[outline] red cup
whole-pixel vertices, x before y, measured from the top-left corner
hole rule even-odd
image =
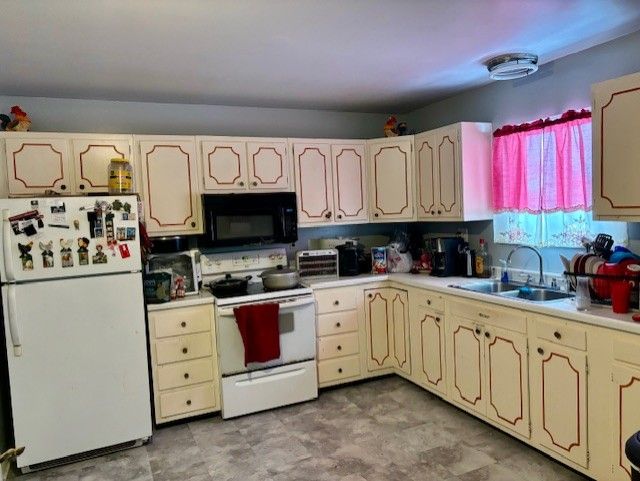
[[[626,313],[629,311],[631,287],[630,283],[627,281],[614,281],[612,284],[611,294],[613,313]]]

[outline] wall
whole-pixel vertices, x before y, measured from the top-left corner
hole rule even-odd
[[[156,134],[261,136],[284,137],[353,138],[369,138],[381,136],[386,116],[382,114],[375,114],[329,111],[218,106],[208,105],[173,104],[31,97],[9,97],[0,95],[0,112],[8,113],[12,105],[19,105],[32,117],[32,131]]]
[[[467,91],[411,112],[408,116],[409,126],[419,132],[461,121],[490,121],[496,128],[505,124],[516,124],[558,114],[572,108],[576,109],[590,106],[591,84],[631,73],[640,71],[640,31],[541,66],[538,72],[527,78],[508,81],[494,82],[484,87]],[[488,246],[496,266],[499,258],[505,259],[512,246],[493,245],[492,222],[478,222],[469,227],[470,242],[475,243],[482,237],[489,241]],[[570,257],[577,251],[572,249],[549,249],[543,249],[545,268],[551,272],[561,272],[563,269],[559,259],[559,253]],[[513,265],[520,268],[536,270],[535,256],[524,252],[514,255]],[[632,248],[640,248],[640,225],[629,224],[629,234]],[[425,229],[429,230],[438,227],[427,223]]]

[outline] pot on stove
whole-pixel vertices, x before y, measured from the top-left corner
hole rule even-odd
[[[265,270],[259,275],[262,279],[265,289],[272,290],[278,290],[295,288],[299,283],[299,276],[298,271],[294,269],[286,268],[282,265],[278,265],[276,268]]]
[[[227,296],[246,293],[249,279],[250,280],[252,276],[238,277],[232,277],[231,274],[225,274],[225,278],[210,283],[209,285],[213,295],[222,297]]]

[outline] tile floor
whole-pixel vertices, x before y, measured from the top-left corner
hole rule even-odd
[[[356,481],[563,481],[587,479],[534,450],[396,376],[322,392],[317,401],[225,421],[218,416],[158,429],[150,445],[79,463],[19,477],[17,481],[248,481],[333,480]]]

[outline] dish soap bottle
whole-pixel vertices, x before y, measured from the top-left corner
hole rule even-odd
[[[480,247],[477,253],[475,259],[475,273],[477,277],[483,278],[487,278],[491,276],[491,260],[484,239],[480,238]]]

